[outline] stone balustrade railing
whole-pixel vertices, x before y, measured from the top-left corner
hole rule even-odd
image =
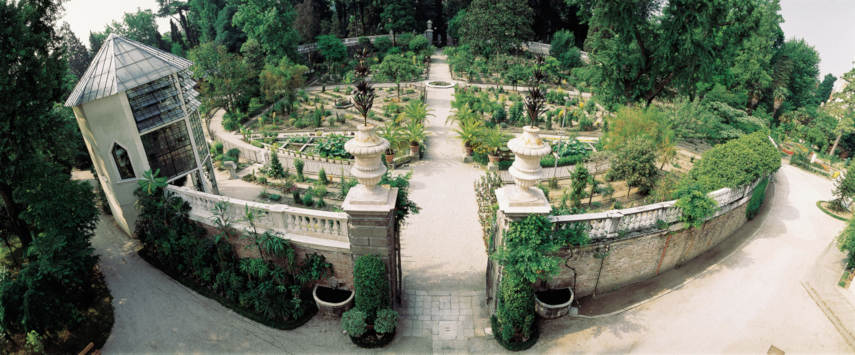
[[[189,203],[192,208],[190,214],[193,219],[212,225],[213,211],[217,203],[223,202],[227,203],[227,214],[230,218],[234,227],[245,230],[250,227],[244,219],[247,209],[253,210],[258,216],[254,223],[258,231],[272,231],[283,238],[316,245],[346,249],[349,249],[348,226],[348,215],[343,212],[331,212],[300,208],[279,204],[266,204],[196,191],[185,187],[170,186],[166,188]]]
[[[536,42],[529,41],[523,43],[523,49],[532,53],[543,55],[549,55],[551,48],[551,44]],[[589,58],[587,52],[581,51],[580,54],[581,60],[585,63],[589,63]]]
[[[305,44],[297,46],[297,51],[299,54],[303,54],[316,51],[317,49],[317,41],[312,43]],[[360,37],[351,37],[349,38],[343,38],[342,41],[345,46],[349,47],[357,45]],[[388,34],[385,35],[364,36],[374,43],[376,39],[383,37],[392,37]]]
[[[562,229],[574,224],[581,223],[586,224],[589,229],[589,237],[593,240],[615,238],[620,236],[657,228],[664,222],[669,225],[679,221],[682,213],[681,209],[675,206],[676,200],[668,201],[630,208],[593,213],[555,216],[549,216],[556,229]],[[763,179],[761,178],[751,184],[736,188],[723,188],[709,193],[708,196],[715,200],[718,205],[716,212],[711,218],[727,212],[747,201],[756,186]]]

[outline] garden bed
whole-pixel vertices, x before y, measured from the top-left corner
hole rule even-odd
[[[830,216],[836,219],[843,221],[847,221],[851,219],[853,214],[847,211],[838,212],[833,210],[830,205],[832,203],[829,201],[817,201],[816,205],[821,211]]]
[[[315,304],[310,290],[301,290],[301,296],[303,311],[303,316],[295,320],[272,320],[245,309],[218,294],[207,287],[200,284],[195,280],[163,264],[145,249],[141,249],[137,252],[141,258],[173,279],[201,295],[215,300],[222,305],[247,318],[270,327],[282,330],[292,330],[301,326],[310,320],[317,312],[317,308]]]

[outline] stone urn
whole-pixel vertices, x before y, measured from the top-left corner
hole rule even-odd
[[[525,126],[521,135],[513,139],[508,142],[508,148],[515,154],[515,159],[508,171],[513,178],[516,186],[510,193],[509,199],[514,206],[541,206],[544,198],[542,192],[538,188],[534,187],[542,178],[542,169],[540,163],[541,158],[551,153],[551,147],[538,136],[539,128],[532,126]]]
[[[343,207],[352,204],[385,204],[389,199],[389,190],[378,186],[379,181],[387,169],[382,163],[381,156],[390,146],[388,141],[376,135],[373,125],[360,125],[354,138],[345,143],[345,150],[354,157],[354,162],[351,168],[351,175],[360,183],[351,189]]]

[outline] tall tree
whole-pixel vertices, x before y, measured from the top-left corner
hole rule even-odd
[[[248,39],[255,39],[260,43],[266,54],[269,62],[278,63],[281,58],[287,56],[293,60],[296,60],[296,45],[299,41],[299,37],[293,26],[295,15],[294,9],[290,1],[284,0],[239,0],[237,10],[232,19],[232,23],[246,34]]]
[[[482,55],[487,56],[519,49],[523,41],[531,39],[533,35],[532,26],[533,11],[526,0],[473,0],[467,9],[465,18],[460,29],[461,43],[468,45]]]
[[[295,7],[296,17],[294,25],[303,43],[314,41],[316,37],[322,33],[323,24],[326,23],[328,27],[331,14],[330,6],[327,0],[304,0]]]
[[[815,99],[817,104],[821,104],[827,101],[829,98],[833,89],[834,84],[837,78],[833,75],[829,73],[830,74],[826,74],[822,81],[819,85],[816,90],[816,95]]]
[[[190,10],[191,6],[189,1],[175,0],[157,0],[159,7],[157,14],[160,17],[170,17],[170,24],[174,21],[178,23],[181,27],[184,39],[190,47],[195,46],[199,44],[199,37],[198,32],[189,20],[187,14]],[[173,33],[173,37],[177,34]],[[173,40],[173,42],[179,42],[174,40]]]
[[[66,21],[59,30],[66,56],[65,57],[71,71],[79,79],[85,72],[91,60],[91,55],[81,41],[76,36],[71,29],[69,24]]]
[[[188,21],[194,25],[198,31],[198,38],[200,43],[215,41],[217,36],[216,25],[219,14],[226,6],[226,0],[188,0],[189,13],[187,13]],[[229,23],[232,21],[229,17]]]
[[[97,53],[107,36],[112,33],[140,42],[147,45],[169,51],[161,35],[158,31],[154,13],[150,10],[142,10],[138,8],[136,12],[128,12],[123,15],[122,22],[114,21],[106,27],[104,31],[100,33],[90,33],[90,42],[92,53]]]
[[[396,34],[416,30],[416,18],[415,20],[416,9],[412,0],[387,0],[384,5],[383,10],[380,16],[381,23],[386,31],[391,31]]]
[[[34,165],[46,156],[51,156],[56,142],[57,131],[67,126],[61,123],[61,117],[51,113],[54,103],[61,100],[65,90],[63,83],[67,67],[63,58],[65,51],[54,28],[55,23],[61,9],[60,4],[49,1],[0,2],[0,30],[3,34],[0,38],[0,67],[4,68],[4,75],[0,75],[0,95],[7,104],[0,106],[0,196],[9,221],[9,230],[20,239],[25,249],[31,244],[33,230],[24,219],[28,207],[19,194],[31,187],[23,184],[28,181]]]
[[[793,107],[801,107],[815,102],[815,90],[819,82],[819,70],[818,66],[820,59],[817,51],[803,40],[787,40],[773,58],[776,80],[780,85],[774,85],[773,91],[780,88],[787,89],[778,91],[784,93],[786,106]],[[773,95],[775,99],[779,99],[779,95]]]
[[[702,0],[674,0],[664,3],[654,0],[632,0],[628,1],[594,1],[591,8],[590,28],[586,46],[593,65],[593,77],[601,95],[611,102],[632,102],[642,100],[648,104],[668,90],[693,97],[699,95],[704,87],[698,83],[712,83],[716,77],[725,73],[730,65],[728,58],[733,57],[744,41],[752,36],[764,12],[755,10],[773,0]]]
[[[328,73],[331,75],[337,73],[337,69],[347,58],[347,49],[341,40],[332,35],[323,35],[317,37],[317,41],[318,51],[324,59],[328,67]]]
[[[190,52],[190,59],[194,62],[193,75],[200,80],[201,93],[214,106],[222,107],[231,112],[245,108],[257,85],[253,85],[257,79],[257,75],[239,55],[229,53],[225,46],[213,44],[209,42],[201,45]]]

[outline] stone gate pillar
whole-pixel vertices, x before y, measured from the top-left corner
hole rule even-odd
[[[543,192],[535,186],[542,178],[541,158],[551,152],[551,147],[539,137],[537,127],[526,126],[520,136],[509,141],[508,146],[515,155],[515,159],[508,172],[513,176],[515,184],[499,188],[495,192],[499,206],[496,221],[498,229],[493,243],[494,247],[503,246],[503,238],[511,223],[525,218],[530,215],[545,215],[550,213],[551,206]],[[487,269],[487,296],[491,314],[496,311],[496,294],[501,273],[500,267],[494,260],[489,259]]]
[[[379,257],[385,262],[391,300],[398,300],[401,289],[399,236],[396,231],[395,207],[398,190],[377,185],[383,175],[387,170],[380,160],[381,155],[390,144],[375,134],[373,126],[359,126],[357,136],[345,143],[345,149],[355,157],[355,161],[351,168],[351,174],[360,182],[349,191],[342,206],[343,210],[349,215],[348,233],[353,260],[364,255],[374,255]]]

